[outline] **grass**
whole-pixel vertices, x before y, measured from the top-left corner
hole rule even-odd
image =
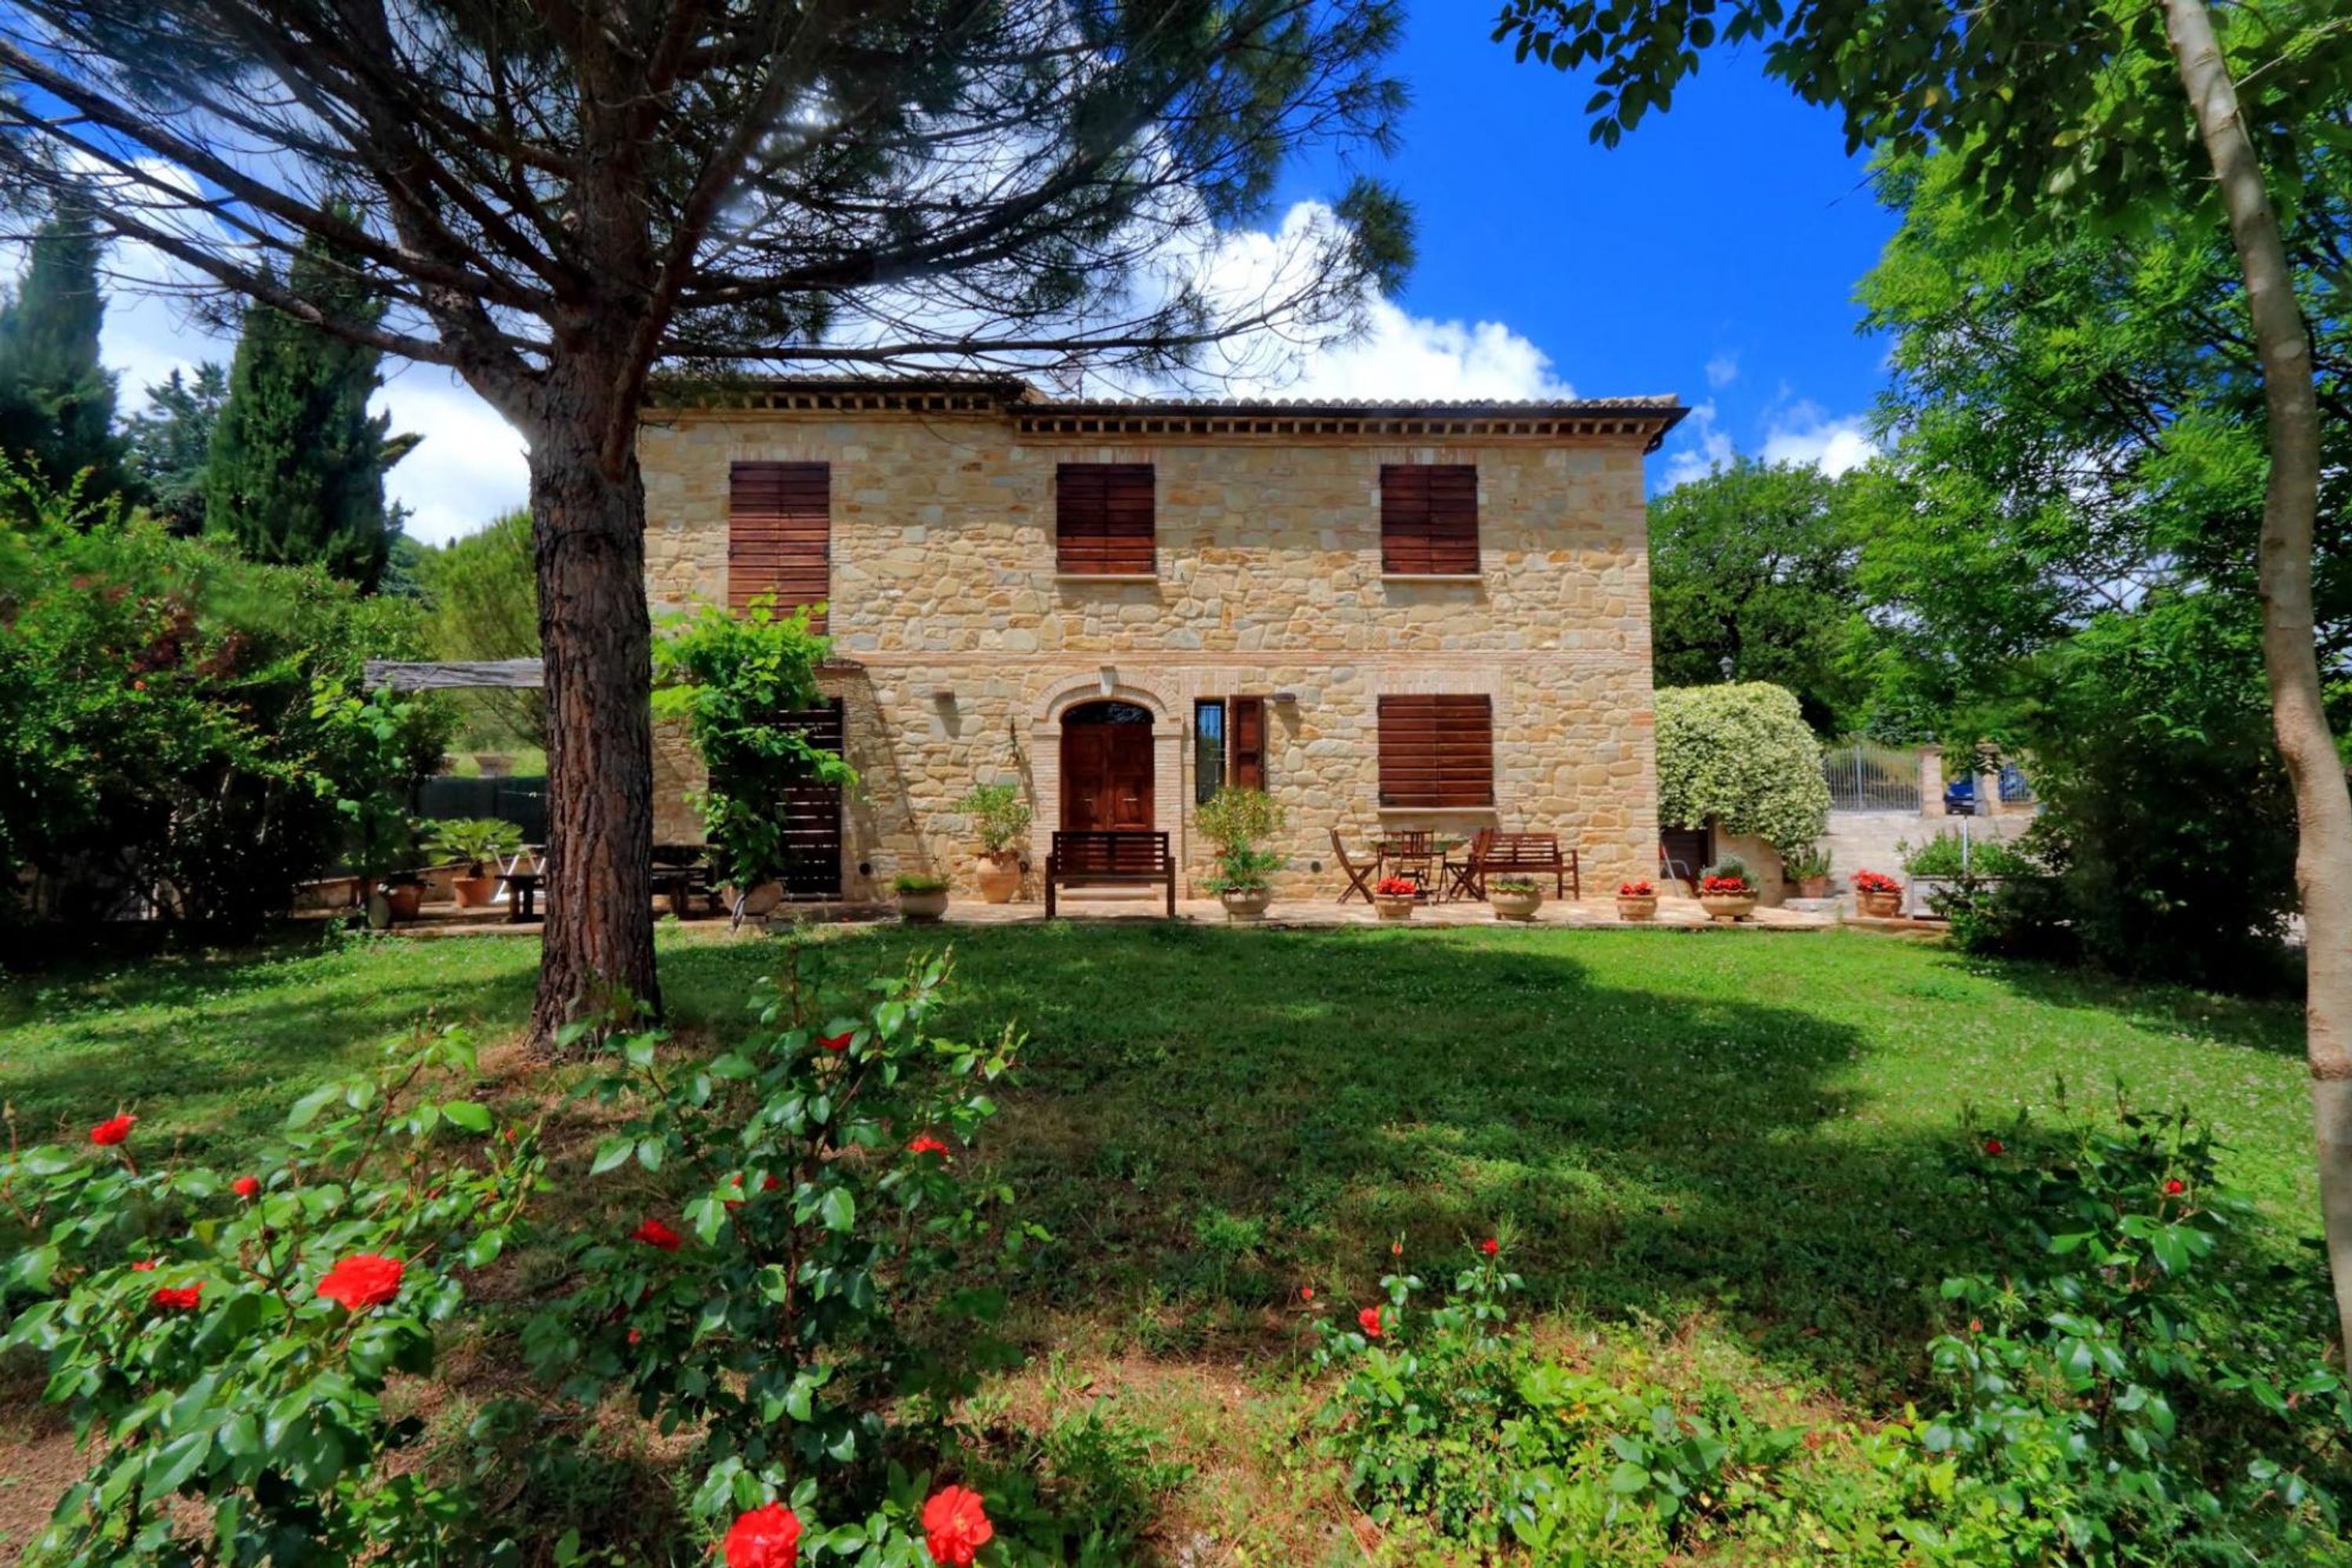
[[[1297,1289],[1345,1304],[1368,1292],[1400,1240],[1409,1258],[1439,1263],[1499,1230],[1528,1279],[1540,1334],[1686,1356],[1767,1398],[1862,1414],[1898,1407],[1929,1322],[1933,1283],[1981,1237],[1982,1219],[1954,1198],[1944,1161],[1969,1129],[2052,1114],[2057,1097],[2194,1107],[2232,1148],[2230,1173],[2295,1238],[2316,1228],[2297,1008],[1962,960],[1936,949],[1860,934],[1762,936],[1493,929],[1287,931],[1129,923],[961,931],[951,1032],[1026,1028],[1025,1069],[988,1138],[992,1160],[1057,1241],[1047,1265],[1020,1280],[1019,1320],[1037,1359],[995,1395],[1010,1405],[1068,1412],[1078,1390],[1118,1393],[1202,1471],[1173,1506],[1176,1529],[1249,1537],[1296,1559],[1335,1528],[1329,1479],[1296,1485]],[[302,1089],[366,1060],[384,1037],[429,1008],[499,1034],[527,1009],[535,945],[488,937],[153,962],[14,982],[0,989],[0,1086],[26,1133],[79,1131],[121,1106],[141,1113],[142,1143],[167,1135],[217,1158],[260,1140]],[[663,979],[676,1026],[692,1037],[725,1038],[773,944],[666,929]],[[877,927],[822,932],[825,952],[866,972],[890,970],[944,934]]]

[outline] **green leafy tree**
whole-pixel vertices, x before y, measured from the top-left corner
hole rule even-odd
[[[531,520],[527,509],[502,514],[481,530],[418,553],[416,570],[419,589],[430,606],[425,636],[433,658],[454,661],[495,660],[537,658],[541,649]],[[548,741],[546,709],[541,693],[526,690],[483,689],[461,694],[486,739],[544,748]]]
[[[657,1002],[652,908],[651,621],[644,592],[645,491],[635,452],[641,406],[656,371],[720,377],[744,367],[831,365],[916,372],[1042,368],[1071,360],[1160,372],[1216,360],[1218,344],[1267,329],[1319,341],[1358,322],[1369,287],[1396,282],[1412,254],[1410,214],[1388,189],[1358,174],[1263,287],[1236,290],[1215,271],[1216,238],[1265,214],[1291,158],[1389,147],[1404,91],[1383,69],[1402,26],[1397,0],[1134,0],[807,5],[797,0],[612,0],[593,15],[514,0],[391,0],[328,20],[299,0],[17,0],[0,19],[0,185],[67,184],[94,118],[121,155],[93,198],[116,231],[156,241],[206,280],[374,349],[454,370],[528,437],[551,733],[549,907],[532,1033],[544,1041],[592,998],[615,988]],[[383,317],[306,306],[272,270],[307,237],[327,244],[390,300]]]
[[[60,487],[88,469],[93,499],[113,493],[122,488],[123,443],[114,431],[115,381],[100,364],[100,337],[105,307],[98,274],[104,241],[90,213],[77,205],[60,204],[30,240],[28,266],[15,297],[0,303],[0,452]]]
[[[200,531],[205,518],[205,465],[227,389],[227,377],[218,363],[199,363],[192,378],[175,368],[164,383],[148,387],[149,407],[130,418],[126,426],[131,471],[147,507],[176,534]]]
[[[1824,832],[1831,801],[1821,766],[1821,744],[1806,723],[1793,692],[1768,683],[1746,682],[1656,690],[1655,699],[1659,818],[1667,825],[1696,827],[1713,823],[1729,833],[1757,837],[1783,852],[1814,843]]]
[[[381,384],[379,349],[330,334],[282,310],[262,304],[247,311],[209,448],[204,481],[205,526],[232,539],[252,559],[276,564],[319,563],[333,574],[372,592],[384,573],[399,522],[383,498],[383,476],[415,443],[415,437],[391,436],[389,415],[370,415],[368,403]],[[295,256],[286,285],[296,300],[320,311],[370,323],[381,319],[384,307],[368,285],[315,239]]]
[[[1728,467],[1666,491],[1650,505],[1653,642],[1655,679],[1664,686],[1701,686],[1724,679],[1727,660],[1733,679],[1775,683],[1794,692],[1809,723],[1824,735],[1843,732],[1861,721],[1861,684],[1847,667],[1848,649],[1863,605],[1855,582],[1856,542],[1843,500],[1851,486],[1810,466],[1739,458]]]
[[[2347,81],[2352,81],[2352,23],[2336,0],[2210,9],[2204,0],[2033,0],[1987,7],[1953,0],[1868,0],[1792,5],[1784,0],[1675,0],[1665,5],[1626,6],[1606,0],[1506,0],[1494,36],[1560,70],[1594,66],[1591,137],[1611,146],[1652,107],[1663,110],[1713,44],[1760,43],[1767,68],[1808,100],[1837,107],[1849,142],[1916,155],[1941,144],[1959,153],[1962,179],[1988,211],[2012,213],[2028,227],[2055,213],[2147,218],[2170,212],[2229,235],[2242,287],[2229,317],[2250,346],[2263,391],[2267,468],[2257,559],[2265,672],[2275,738],[2296,803],[2297,879],[2308,940],[2307,1037],[2324,1216],[2342,1337],[2352,1344],[2352,787],[2327,718],[2315,629],[2314,542],[2324,462],[2309,321],[2344,315],[2340,263],[2315,297],[2301,299],[2281,219],[2311,158],[2342,141]]]

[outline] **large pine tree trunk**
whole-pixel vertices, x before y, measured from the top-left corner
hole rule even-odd
[[[2241,264],[2264,384],[2270,460],[2258,564],[2266,668],[2277,740],[2294,789],[2299,828],[2297,874],[2308,952],[2307,1038],[2326,1239],[2343,1343],[2352,1347],[2352,795],[2323,709],[2313,604],[2313,552],[2320,461],[2319,426],[2311,346],[2275,216],[2204,0],[2163,0],[2168,38],[2213,167]]]
[[[646,1008],[657,1008],[651,880],[652,803],[650,623],[644,582],[645,490],[632,446],[616,465],[600,459],[599,447],[610,425],[610,365],[558,363],[544,389],[530,458],[531,498],[548,731],[549,820],[544,943],[530,1038],[544,1049],[557,1028],[578,1016],[602,1011],[625,994]]]

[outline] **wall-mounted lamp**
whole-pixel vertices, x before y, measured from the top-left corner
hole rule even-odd
[[[1272,693],[1272,700],[1278,705],[1296,705],[1299,700],[1297,692],[1285,690]]]
[[[941,707],[953,707],[956,695],[951,688],[939,687],[931,689],[930,697],[933,701]]]

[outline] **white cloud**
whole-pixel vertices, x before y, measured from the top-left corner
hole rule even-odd
[[[1731,435],[1719,426],[1717,404],[1711,399],[1696,404],[1672,438],[1679,448],[1670,454],[1658,487],[1663,490],[1697,479],[1728,466],[1736,453]]]
[[[1723,351],[1711,357],[1705,365],[1704,371],[1708,385],[1718,391],[1735,382],[1739,374],[1738,358],[1736,351]]]
[[[1876,446],[1870,437],[1866,421],[1860,415],[1830,419],[1817,405],[1801,401],[1778,416],[1768,429],[1761,454],[1766,461],[1811,464],[1833,478],[1865,463],[1878,454]]]

